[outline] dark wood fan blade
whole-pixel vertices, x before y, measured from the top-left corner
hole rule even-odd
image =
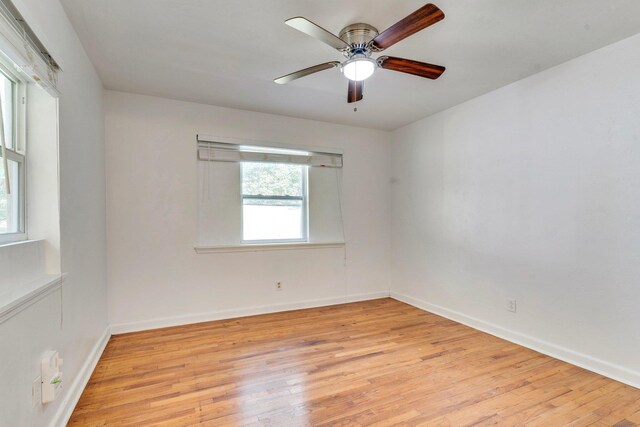
[[[379,58],[378,61],[380,67],[386,69],[410,74],[431,79],[437,79],[444,73],[445,67],[437,65],[401,58],[384,56]]]
[[[337,61],[332,61],[326,63],[320,64],[297,71],[280,77],[275,79],[274,78],[274,82],[280,84],[284,84],[294,80],[317,72],[326,70],[337,67],[341,64]]]
[[[406,17],[384,31],[374,38],[372,42],[372,46],[380,50],[385,49],[406,38],[419,31],[444,19],[445,15],[437,6],[429,3]]]
[[[303,17],[294,17],[285,21],[286,24],[296,29],[329,45],[338,50],[344,50],[349,49],[349,45],[337,36],[309,20]]]
[[[348,91],[348,95],[347,99],[348,103],[351,103],[359,101],[363,99],[363,91],[364,81],[355,81],[349,80]]]

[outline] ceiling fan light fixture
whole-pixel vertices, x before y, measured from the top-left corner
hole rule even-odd
[[[353,81],[362,81],[370,77],[374,72],[377,67],[377,62],[373,59],[366,57],[353,57],[343,63],[341,69],[344,76]]]
[[[348,79],[347,98],[348,103],[358,102],[363,99],[363,81],[371,77],[377,68],[400,72],[434,80],[440,77],[445,72],[445,67],[408,59],[386,56],[380,57],[376,60],[369,58],[373,54],[377,54],[410,36],[444,19],[445,15],[437,6],[428,3],[423,6],[380,33],[375,27],[363,22],[355,23],[345,26],[337,36],[311,21],[300,16],[289,19],[284,22],[293,28],[334,48],[340,52],[347,58],[344,62],[332,61],[306,68],[274,79],[275,84],[283,84],[322,71],[340,67],[343,75]]]

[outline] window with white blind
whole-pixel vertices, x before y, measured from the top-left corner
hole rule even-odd
[[[198,246],[205,247],[271,244],[342,244],[344,240],[341,203],[342,155],[338,153],[307,151],[303,149],[268,146],[220,138],[198,139],[198,188],[199,192],[198,215]]]
[[[0,152],[0,244],[27,240],[27,231],[36,230],[29,238],[34,239],[42,237],[55,227],[44,207],[58,209],[48,203],[58,195],[51,195],[52,191],[57,191],[57,173],[53,174],[53,166],[57,167],[57,100],[58,93],[56,88],[59,65],[29,25],[12,1],[2,0],[0,4]],[[28,205],[30,212],[28,225],[26,211]],[[58,216],[56,211],[51,216]]]
[[[0,278],[0,323],[35,301],[41,295],[61,285],[60,251],[58,157],[58,103],[57,78],[60,67],[11,1],[1,0],[0,8],[0,269],[3,273]]]

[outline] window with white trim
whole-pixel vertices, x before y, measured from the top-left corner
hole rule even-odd
[[[3,138],[0,154],[0,244],[18,241],[26,239],[25,226],[25,169],[26,165],[23,128],[25,107],[23,102],[18,101],[25,99],[23,82],[19,79],[4,66],[0,66],[0,138]]]
[[[303,165],[260,162],[241,162],[242,213],[242,242],[247,243],[304,242],[308,241],[307,220],[307,181],[308,167]]]
[[[311,245],[344,244],[341,195],[343,158],[341,152],[311,151],[302,147],[262,145],[249,141],[210,137],[206,140],[199,136],[197,149],[198,171],[198,231],[196,248],[272,246],[271,244]]]

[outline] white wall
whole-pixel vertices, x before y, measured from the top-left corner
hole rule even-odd
[[[115,331],[154,327],[312,304],[320,304],[388,293],[390,244],[389,133],[385,132],[123,93],[107,91],[105,104],[107,147],[107,200],[109,315]],[[345,269],[342,248],[240,253],[196,254],[194,250],[198,220],[196,137],[197,133],[220,136],[319,147],[336,147],[344,151],[343,187],[347,264]],[[282,281],[284,289],[276,293],[275,281]]]
[[[393,294],[426,308],[595,369],[640,386],[640,124],[640,34],[571,61],[395,131],[393,135],[392,288]],[[506,311],[507,298],[517,298],[517,315]]]
[[[38,85],[30,82],[27,86],[26,130],[29,140],[28,146],[27,185],[27,223],[28,239],[33,240],[41,240],[45,249],[46,273],[51,274],[60,274],[61,263],[60,252],[59,180],[58,155],[58,100]]]
[[[107,326],[104,149],[104,131],[102,109],[102,86],[62,8],[58,1],[20,0],[14,2],[46,44],[65,64],[59,79],[60,98],[59,106],[60,215],[61,269],[68,274],[61,292],[56,291],[0,325],[0,424],[10,426],[43,426],[60,418],[73,402],[79,388],[74,388],[90,370],[86,365],[92,351],[104,334]],[[43,407],[31,408],[31,382],[39,374],[39,360],[43,352],[50,349],[59,350],[64,360],[64,393],[60,399]]]

